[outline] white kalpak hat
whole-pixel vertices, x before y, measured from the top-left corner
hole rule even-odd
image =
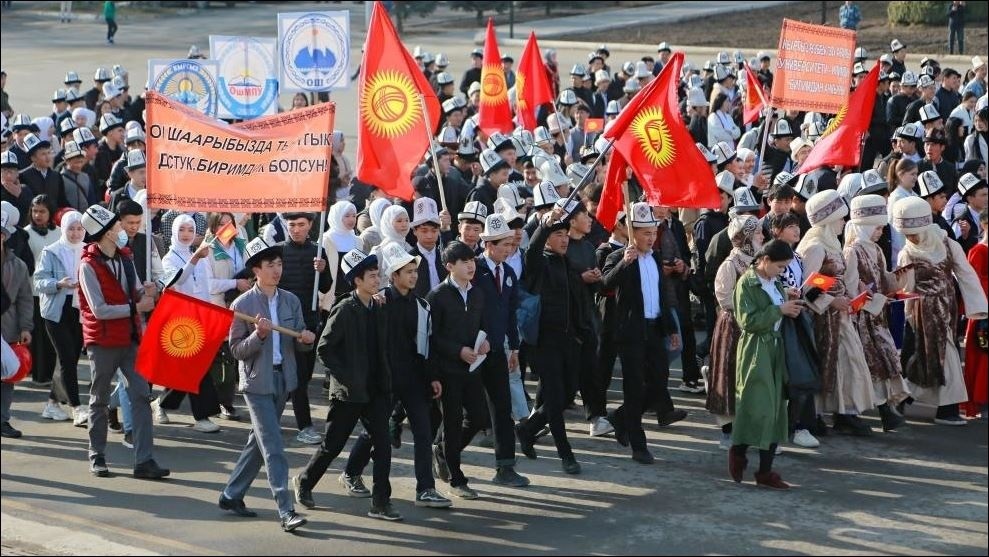
[[[631,209],[632,213],[631,224],[633,228],[654,228],[658,226],[658,222],[656,220],[651,207],[647,202],[637,202],[632,205]]]
[[[881,226],[887,224],[888,220],[887,207],[887,200],[881,196],[872,194],[858,195],[852,199],[850,213],[851,217],[850,222],[855,225],[876,226]]]
[[[402,246],[395,242],[388,242],[378,247],[378,253],[381,257],[381,263],[385,276],[389,277],[395,272],[401,269],[410,262],[415,262],[418,267],[422,257],[410,255]]]
[[[486,208],[480,201],[470,201],[465,206],[462,212],[458,213],[458,221],[463,220],[472,220],[484,223],[488,213]]]
[[[497,193],[497,199],[503,199],[514,208],[518,208],[526,204],[519,193],[516,183],[509,182],[499,187]]]
[[[814,194],[806,203],[806,210],[808,219],[812,226],[825,225],[843,219],[848,213],[848,207],[841,195],[835,190],[825,190]]]
[[[933,222],[932,212],[930,204],[919,197],[913,196],[898,200],[894,203],[892,225],[896,230],[905,235],[923,233],[933,226],[938,227]]]
[[[485,227],[484,232],[480,235],[480,239],[486,242],[495,241],[514,236],[515,232],[508,226],[508,221],[504,215],[496,212],[487,216],[485,223]]]
[[[436,203],[431,197],[422,197],[414,201],[413,208],[413,219],[410,226],[415,227],[428,222],[436,224],[437,226],[441,225]]]

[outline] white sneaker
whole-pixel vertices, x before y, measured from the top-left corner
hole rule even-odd
[[[603,417],[598,417],[590,426],[590,436],[595,437],[605,435],[614,431],[614,428],[610,421]]]
[[[798,446],[806,448],[816,448],[820,446],[819,440],[812,435],[807,429],[801,429],[796,431],[793,437],[793,443]]]
[[[314,428],[312,426],[302,429],[297,435],[296,439],[298,442],[309,445],[319,445],[322,441],[322,435],[316,432]]]
[[[719,441],[719,449],[727,451],[731,449],[732,443],[731,434],[722,432],[721,437]]]
[[[783,448],[781,444],[777,444],[777,446],[774,454],[777,456],[782,454],[783,452]]]
[[[45,405],[41,415],[42,418],[57,421],[67,421],[71,419],[69,415],[61,408],[59,403],[50,401],[48,401]]]
[[[169,424],[170,422],[169,418],[165,411],[160,407],[160,402],[157,398],[152,400],[150,404],[153,416],[153,419],[156,424]]]
[[[194,430],[199,432],[206,433],[215,433],[220,431],[220,427],[209,419],[207,418],[201,420],[197,420],[193,427]]]
[[[88,407],[81,406],[73,407],[73,425],[76,427],[84,428],[88,427],[89,416],[89,412]]]

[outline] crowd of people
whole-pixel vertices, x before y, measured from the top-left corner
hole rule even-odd
[[[33,119],[4,105],[2,169],[3,340],[31,345],[34,383],[52,386],[39,417],[88,428],[90,471],[99,478],[112,475],[106,460],[107,431],[114,429],[134,452],[134,477],[156,479],[170,475],[154,458],[153,423],[164,424],[188,395],[197,433],[218,432],[214,418],[251,421],[251,433],[219,500],[220,508],[252,518],[243,496],[264,464],[284,531],[306,524],[295,505],[313,508],[317,485],[357,428],[340,482],[350,496],[371,498],[370,517],[401,520],[391,501],[390,462],[406,423],[412,432],[417,506],[440,508],[479,497],[463,471],[461,453],[476,438],[487,437],[496,485],[526,487],[531,481],[517,472],[517,450],[535,460],[537,439],[551,435],[563,472],[580,474],[565,421],[583,418],[590,437],[612,436],[638,464],[652,464],[643,418],[665,429],[688,417],[670,394],[670,365],[680,359],[682,395],[703,397],[716,425],[710,440],[726,451],[729,477],[743,482],[749,447],[759,451],[756,484],[773,489],[789,488],[772,463],[783,442],[814,449],[830,433],[869,437],[874,431],[861,416],[876,411],[884,432],[903,428],[905,406],[917,402],[937,408],[935,423],[953,427],[987,414],[987,149],[986,66],[978,56],[965,71],[942,67],[931,57],[908,70],[905,45],[896,39],[885,54],[861,168],[800,169],[833,115],[771,110],[752,125],[743,125],[739,72],[749,63],[768,92],[773,80],[770,54],[721,53],[701,67],[684,67],[679,92],[684,120],[713,174],[722,204],[707,210],[649,205],[632,172],[627,185],[633,201],[614,223],[596,220],[607,167],[606,143],[587,124],[592,117],[612,121],[669,60],[672,49],[662,42],[655,55],[611,67],[605,45],[574,66],[563,84],[555,52],[547,49],[544,62],[558,102],[539,108],[537,128],[487,136],[477,127],[482,51],[475,50],[458,88],[446,55],[413,51],[441,100],[444,113],[432,147],[413,176],[414,200],[395,199],[357,178],[342,133],[335,131],[327,229],[310,213],[244,214],[148,209],[142,98],[131,98],[125,68],[97,68],[89,91],[74,70],[52,97],[53,114]],[[168,389],[157,395],[133,365],[144,325],[164,287],[256,317],[256,324],[237,319],[196,395]],[[319,446],[302,472],[291,477],[279,419],[291,399],[299,442]],[[322,434],[311,415],[310,383],[322,374],[330,405]],[[9,417],[15,385],[3,382],[2,437],[20,438]],[[78,366],[85,351],[92,369],[88,404],[80,397]],[[853,87],[857,87],[873,60],[861,47],[855,54]],[[610,405],[608,394],[617,360],[622,379],[621,405]],[[511,56],[501,59],[510,86],[514,81]],[[372,459],[373,485],[369,490],[361,476]],[[568,416],[579,395],[582,414]],[[293,109],[310,101],[297,95]]]

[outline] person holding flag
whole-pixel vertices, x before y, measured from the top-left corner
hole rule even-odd
[[[84,343],[93,362],[88,430],[90,470],[96,477],[107,477],[111,475],[105,459],[108,423],[108,407],[112,381],[118,369],[123,373],[131,403],[135,462],[133,477],[144,479],[159,479],[169,476],[170,470],[159,466],[153,458],[153,439],[149,384],[135,369],[137,346],[141,339],[142,324],[140,314],[148,312],[154,307],[153,285],[147,282],[140,286],[131,252],[125,247],[128,237],[115,214],[98,205],[88,207],[81,220],[91,242],[84,248],[79,270],[80,306]]]

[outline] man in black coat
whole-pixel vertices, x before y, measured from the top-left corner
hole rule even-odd
[[[666,345],[667,339],[672,350],[679,349],[681,339],[672,316],[677,302],[662,295],[662,263],[660,254],[652,248],[657,236],[657,224],[648,203],[641,202],[633,205],[630,221],[633,230],[629,246],[608,256],[604,271],[603,287],[616,289],[616,334],[622,359],[624,402],[609,418],[616,430],[616,440],[623,446],[631,445],[634,460],[643,464],[652,464],[654,460],[646,445],[646,439],[641,420],[646,409],[656,407],[660,420],[684,411],[675,410],[666,385],[669,373],[669,363]]]
[[[20,181],[23,185],[28,187],[34,196],[45,194],[54,205],[57,209],[69,205],[65,195],[62,176],[52,168],[53,155],[51,145],[48,141],[41,140],[33,134],[28,134],[25,139],[25,143],[31,164],[20,172]]]
[[[446,267],[442,264],[440,237],[444,219],[437,211],[436,203],[430,198],[419,198],[414,202],[411,223],[413,234],[416,238],[416,242],[410,253],[414,256],[419,258],[417,282],[414,289],[415,295],[424,298],[447,277]],[[450,228],[449,216],[446,216],[446,229]]]

